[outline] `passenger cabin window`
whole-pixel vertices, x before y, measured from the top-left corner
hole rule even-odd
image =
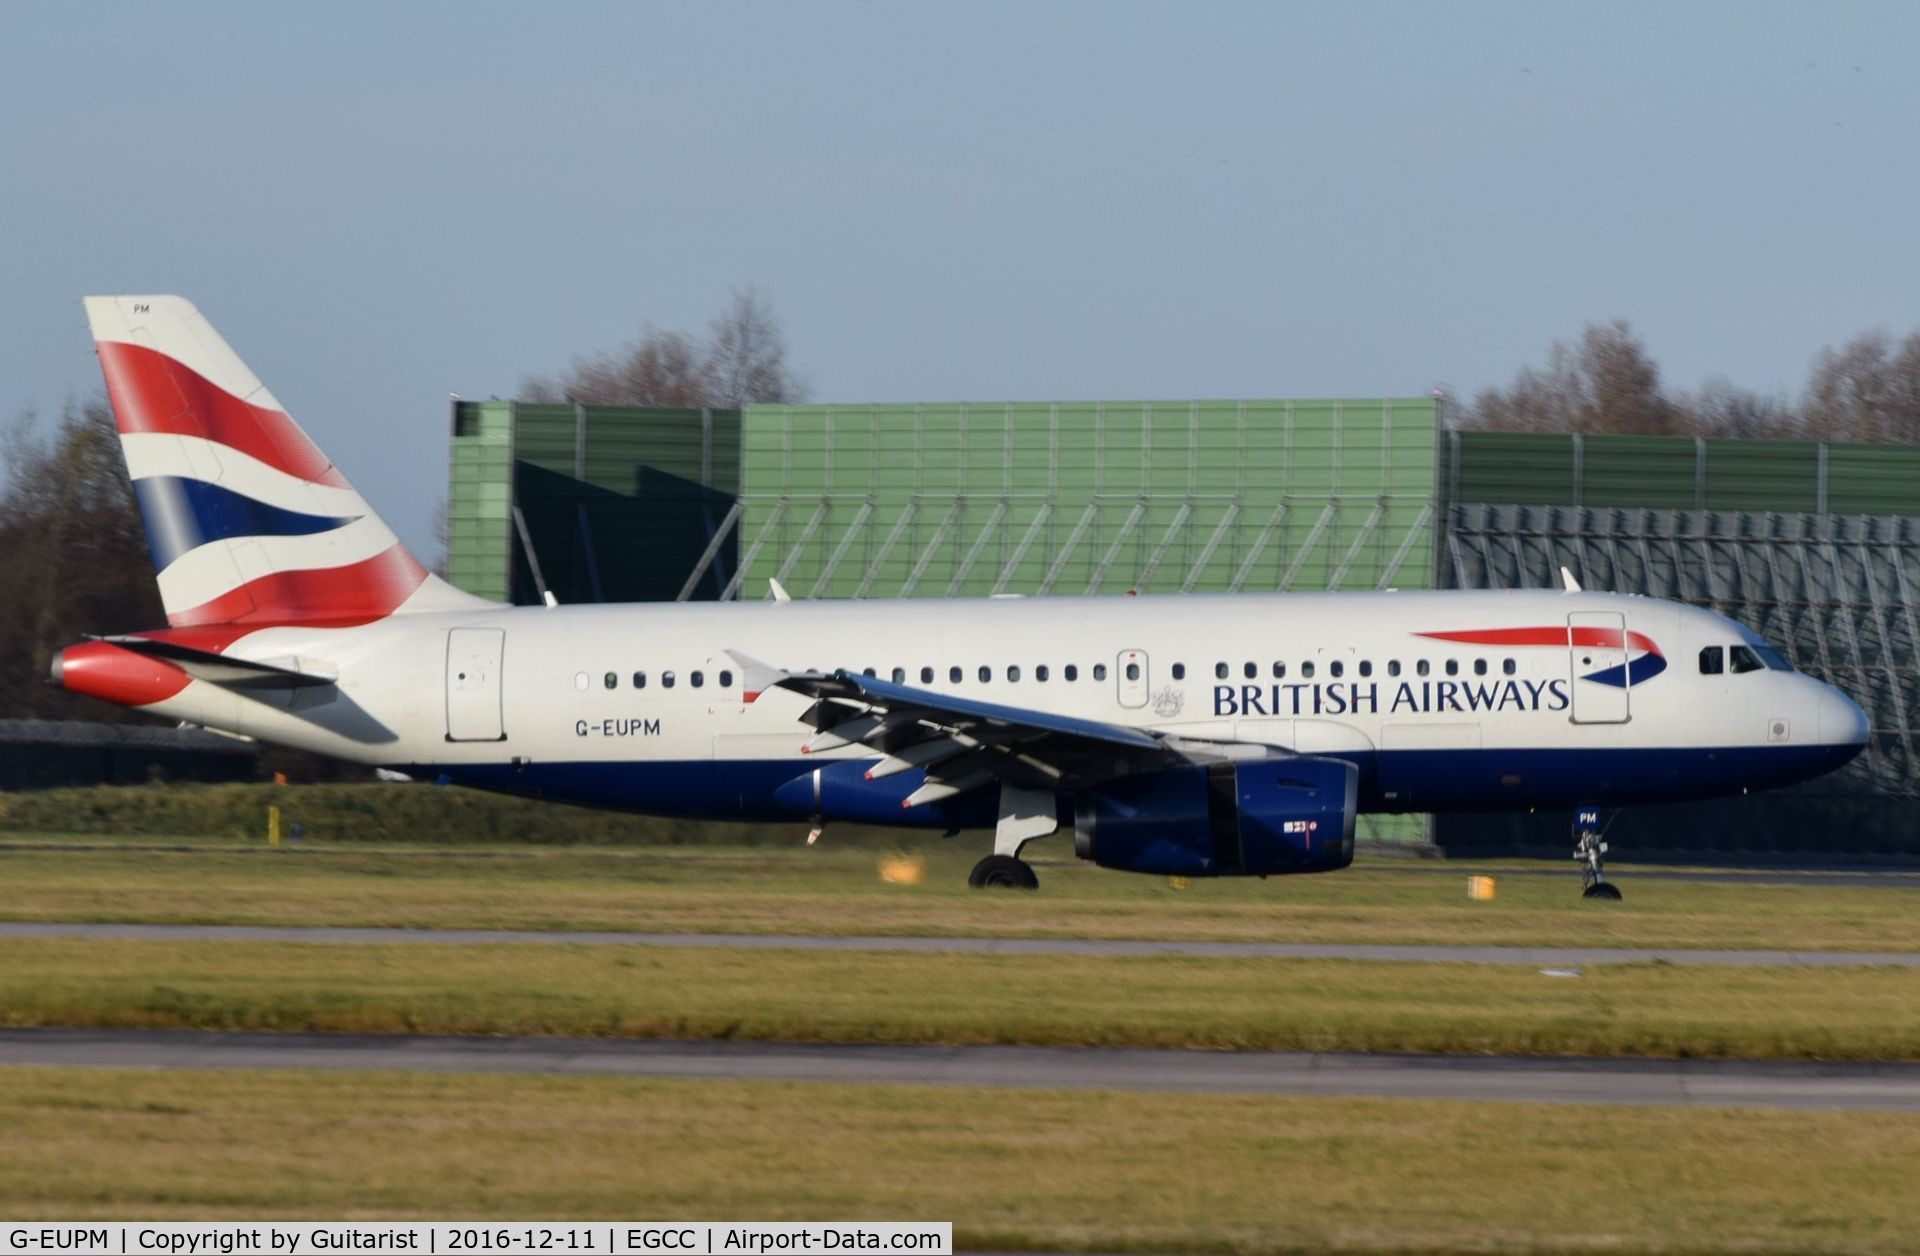
[[[1304,679],[1311,679],[1315,676],[1316,666],[1314,662],[1309,660],[1302,663],[1301,668],[1301,674]]]
[[[661,684],[663,688],[673,688],[675,684],[675,674],[671,671],[666,671],[661,674]]]
[[[718,683],[721,688],[731,688],[733,684],[733,673],[729,670],[722,670],[718,675]]]
[[[635,689],[645,689],[647,682],[647,677],[645,671],[635,671],[632,676],[632,684]]]
[[[871,667],[862,668],[862,674],[870,678],[877,678],[877,673],[875,668]]]
[[[1125,666],[1125,678],[1129,681],[1139,681],[1141,674],[1141,670],[1138,663],[1130,662]]]
[[[1723,648],[1719,646],[1710,646],[1702,649],[1699,654],[1699,670],[1702,675],[1721,675],[1724,669]]]
[[[1223,680],[1229,677],[1229,665],[1223,661],[1216,663],[1215,672],[1216,678]]]
[[[1387,672],[1390,677],[1398,677],[1402,672],[1401,663],[1397,660],[1389,660],[1387,667]]]
[[[1064,679],[1069,682],[1076,681],[1078,677],[1078,670],[1077,665],[1064,665],[1063,672]]]
[[[1331,676],[1336,678],[1341,677],[1344,673],[1344,662],[1337,660],[1331,662],[1329,671]]]
[[[1765,665],[1750,647],[1743,645],[1734,645],[1728,648],[1729,667],[1733,673],[1745,673],[1764,669]]]
[[[1259,672],[1258,666],[1255,662],[1249,661],[1243,665],[1243,674],[1246,679],[1257,679]]]
[[[584,691],[590,688],[590,677],[588,673],[581,671],[576,674],[575,681],[575,686],[577,690]]]
[[[609,690],[616,689],[618,684],[618,677],[616,673],[610,671],[604,675],[603,682],[605,688]]]
[[[1371,661],[1363,660],[1358,665],[1358,671],[1360,676],[1365,677],[1370,677],[1373,673],[1373,666]]]
[[[990,683],[992,673],[990,667],[983,665],[978,668],[978,680],[982,683]]]
[[[1174,663],[1171,668],[1171,674],[1173,679],[1177,681],[1185,679],[1185,668],[1184,663]]]
[[[924,684],[929,684],[933,683],[935,674],[934,669],[930,666],[923,666],[920,670],[920,681]]]
[[[1035,667],[1034,672],[1034,679],[1038,682],[1045,682],[1049,680],[1050,676],[1050,668],[1046,665],[1042,664]]]
[[[1104,681],[1107,677],[1107,666],[1103,663],[1093,665],[1092,672],[1092,678],[1097,681]]]
[[[1459,664],[1457,659],[1448,659],[1445,663],[1445,673],[1449,676],[1455,676],[1459,674]]]
[[[950,683],[956,684],[961,683],[963,676],[963,669],[958,666],[952,666],[949,670],[949,677]]]
[[[1510,676],[1517,674],[1517,664],[1515,659],[1508,658],[1503,660],[1502,666],[1503,674]]]
[[[1488,671],[1488,662],[1483,658],[1474,660],[1474,675],[1485,676]]]
[[[1417,675],[1424,677],[1430,674],[1431,667],[1429,660],[1421,659],[1416,662],[1415,668]]]
[[[904,668],[900,667],[894,667],[890,673],[892,682],[898,684],[905,683],[906,677],[906,672]]]
[[[1281,661],[1277,661],[1272,664],[1272,674],[1274,679],[1282,679],[1286,676],[1287,670],[1286,664]]]
[[[1021,668],[1017,665],[1009,665],[1006,670],[1006,677],[1009,683],[1017,683],[1021,678]]]
[[[704,684],[704,673],[698,669],[690,673],[689,682],[692,688],[701,688]]]

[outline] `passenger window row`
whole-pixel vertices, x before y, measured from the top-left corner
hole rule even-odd
[[[1248,660],[1240,668],[1240,676],[1248,681],[1262,677],[1262,665]],[[1335,658],[1327,663],[1327,674],[1334,679],[1346,676],[1346,662]],[[1375,676],[1375,664],[1370,660],[1359,660],[1355,666],[1355,672],[1361,679]],[[1315,679],[1319,671],[1315,661],[1309,660],[1300,663],[1298,674],[1303,679]],[[1234,677],[1233,667],[1223,660],[1214,664],[1215,679],[1228,680]],[[1271,679],[1284,680],[1288,674],[1288,665],[1281,660],[1270,664]],[[1387,677],[1400,677],[1404,672],[1400,659],[1387,660],[1384,671]],[[1413,674],[1424,677],[1431,674],[1433,664],[1425,658],[1413,662]],[[1485,658],[1472,659],[1472,674],[1482,676],[1489,674],[1490,662]],[[1511,676],[1518,673],[1517,661],[1512,658],[1502,658],[1500,662],[1501,674]],[[1461,671],[1461,661],[1457,659],[1443,660],[1444,675],[1457,676]],[[1174,680],[1185,679],[1185,664],[1174,663],[1171,670]]]
[[[1010,664],[1000,674],[1006,683],[1018,683],[1029,674],[1035,683],[1046,683],[1055,676],[1052,666],[1038,663],[1029,672],[1018,664]],[[646,689],[651,681],[663,689],[675,689],[679,679],[677,672],[668,670],[651,675],[644,670],[631,673],[630,684],[633,689]],[[1730,647],[1734,672],[1756,670],[1765,666],[1747,646]],[[1702,650],[1700,664],[1703,673],[1718,673],[1721,646]],[[969,669],[955,664],[945,669],[945,682],[955,685],[966,683]],[[1240,666],[1240,677],[1250,680],[1262,677],[1263,665],[1249,660]],[[1285,680],[1290,672],[1286,661],[1274,661],[1265,669],[1274,680]],[[935,684],[940,670],[930,665],[918,668],[918,682],[923,685]],[[1318,667],[1314,659],[1299,663],[1297,675],[1308,681],[1318,676]],[[1073,663],[1060,666],[1059,675],[1064,682],[1077,682],[1082,670]],[[689,687],[699,689],[707,684],[706,672],[694,669],[684,677]],[[1432,661],[1420,658],[1411,664],[1412,674],[1425,678],[1433,672]],[[1327,676],[1340,679],[1346,675],[1346,661],[1337,659],[1327,662]],[[996,669],[982,664],[972,672],[979,683],[993,683]],[[719,689],[732,689],[735,678],[733,671],[722,669],[714,677]],[[1376,673],[1372,660],[1360,660],[1353,669],[1359,677],[1370,678]],[[1095,663],[1089,670],[1092,681],[1105,682],[1110,671],[1105,663]],[[1445,676],[1461,675],[1461,660],[1449,658],[1440,663]],[[1234,669],[1223,660],[1214,665],[1215,679],[1232,680]],[[1142,672],[1139,662],[1128,662],[1122,672],[1128,681],[1140,681]],[[1402,661],[1393,658],[1384,665],[1385,676],[1398,677],[1404,673]],[[895,684],[909,683],[909,669],[895,666],[888,675]],[[603,687],[609,691],[620,688],[620,674],[609,670],[603,677]],[[1472,659],[1472,673],[1481,677],[1490,673],[1489,659]],[[1512,657],[1500,659],[1501,675],[1517,675],[1517,663]],[[1169,668],[1174,681],[1186,680],[1187,665],[1178,661]],[[578,688],[588,688],[585,672],[576,677]],[[862,668],[863,675],[878,678],[877,668]]]
[[[660,688],[667,689],[675,688],[679,678],[675,671],[667,670],[658,673],[653,678]],[[707,680],[706,672],[694,669],[685,675],[688,686],[697,689],[705,687]],[[644,689],[648,687],[650,679],[649,673],[645,671],[634,671],[629,679],[633,689]],[[734,672],[724,669],[718,672],[714,678],[718,688],[731,689],[734,683]],[[620,675],[609,670],[603,676],[603,687],[611,691],[620,687]]]

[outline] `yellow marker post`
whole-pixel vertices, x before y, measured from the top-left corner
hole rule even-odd
[[[269,846],[278,847],[281,842],[281,809],[277,806],[270,806],[268,818],[268,836]]]
[[[1486,875],[1475,875],[1468,878],[1468,894],[1470,899],[1476,901],[1493,901],[1496,896],[1496,881],[1494,877]]]

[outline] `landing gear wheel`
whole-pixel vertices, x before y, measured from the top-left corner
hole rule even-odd
[[[1573,827],[1575,847],[1573,858],[1582,865],[1583,885],[1583,899],[1603,901],[1621,901],[1622,895],[1618,888],[1604,879],[1603,864],[1608,845],[1603,839],[1604,828],[1601,811],[1597,808],[1582,807],[1576,810]]]
[[[995,854],[985,857],[975,865],[969,877],[969,885],[976,889],[1013,889],[1034,890],[1038,888],[1037,876],[1029,865],[1015,857]]]

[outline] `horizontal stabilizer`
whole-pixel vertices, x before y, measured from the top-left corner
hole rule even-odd
[[[137,636],[112,636],[95,638],[131,652],[163,660],[196,678],[224,686],[257,689],[298,689],[333,685],[337,677],[309,661],[266,662],[228,656],[160,639]]]

